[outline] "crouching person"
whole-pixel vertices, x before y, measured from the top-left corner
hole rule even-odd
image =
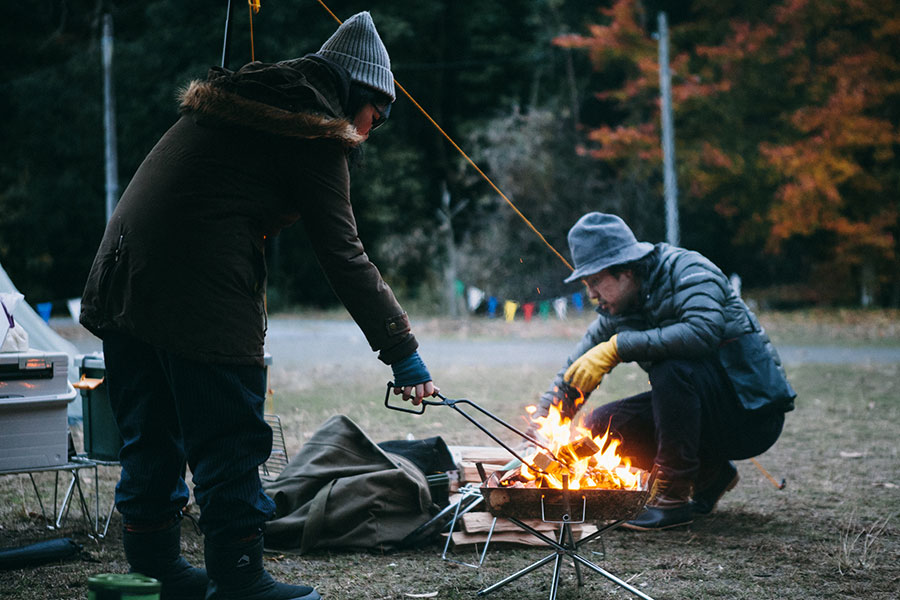
[[[565,282],[583,280],[600,313],[541,400],[535,416],[544,416],[551,404],[573,408],[567,386],[575,386],[587,397],[613,368],[621,362],[637,362],[649,375],[651,390],[595,408],[585,419],[595,436],[608,430],[622,441],[619,452],[644,470],[658,466],[658,492],[639,516],[623,525],[636,530],[666,529],[690,524],[695,516],[709,514],[721,496],[736,485],[739,476],[732,460],[754,457],[773,445],[782,431],[784,413],[792,409],[795,394],[785,376],[777,353],[754,315],[732,289],[727,278],[712,262],[697,253],[663,243],[638,242],[629,227],[617,216],[593,212],[583,216],[569,231],[568,242],[576,270]]]

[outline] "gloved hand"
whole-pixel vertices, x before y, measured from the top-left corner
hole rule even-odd
[[[554,388],[553,395],[553,405],[558,407],[562,417],[573,420],[578,411],[584,402],[584,396],[577,387],[564,382]]]
[[[431,376],[428,370],[417,351],[415,351],[408,357],[396,362],[391,365],[394,379],[394,395],[402,393],[404,401],[413,399],[413,405],[419,405],[425,396],[432,396],[439,390],[433,384]]]
[[[614,334],[608,341],[599,344],[589,350],[571,364],[565,373],[564,377],[565,381],[575,386],[585,394],[592,392],[599,384],[604,376],[612,370],[615,366],[621,362],[617,349],[617,335]]]

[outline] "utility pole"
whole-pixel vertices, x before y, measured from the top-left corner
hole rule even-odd
[[[675,170],[674,131],[671,92],[671,78],[668,52],[669,40],[666,13],[661,11],[658,15],[658,41],[659,71],[661,98],[662,145],[664,176],[664,188],[666,223],[666,239],[668,243],[677,246],[680,242],[680,238],[677,193],[677,180]]]
[[[111,14],[107,13],[103,15],[103,30],[101,47],[104,76],[104,119],[105,141],[105,163],[106,221],[109,222],[116,205],[118,197],[118,186],[117,148],[115,114],[115,100],[113,90],[112,59],[113,53],[113,27]]]

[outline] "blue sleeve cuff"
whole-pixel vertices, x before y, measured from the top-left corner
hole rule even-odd
[[[395,387],[402,387],[420,384],[432,380],[430,373],[419,355],[417,351],[406,358],[392,364],[391,366],[393,373]]]

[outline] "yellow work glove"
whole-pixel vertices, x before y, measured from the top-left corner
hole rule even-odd
[[[613,335],[608,341],[599,344],[589,350],[571,364],[565,373],[564,378],[566,382],[578,388],[582,393],[587,394],[593,391],[600,383],[604,375],[610,372],[615,366],[621,362],[617,349],[617,336]]]

